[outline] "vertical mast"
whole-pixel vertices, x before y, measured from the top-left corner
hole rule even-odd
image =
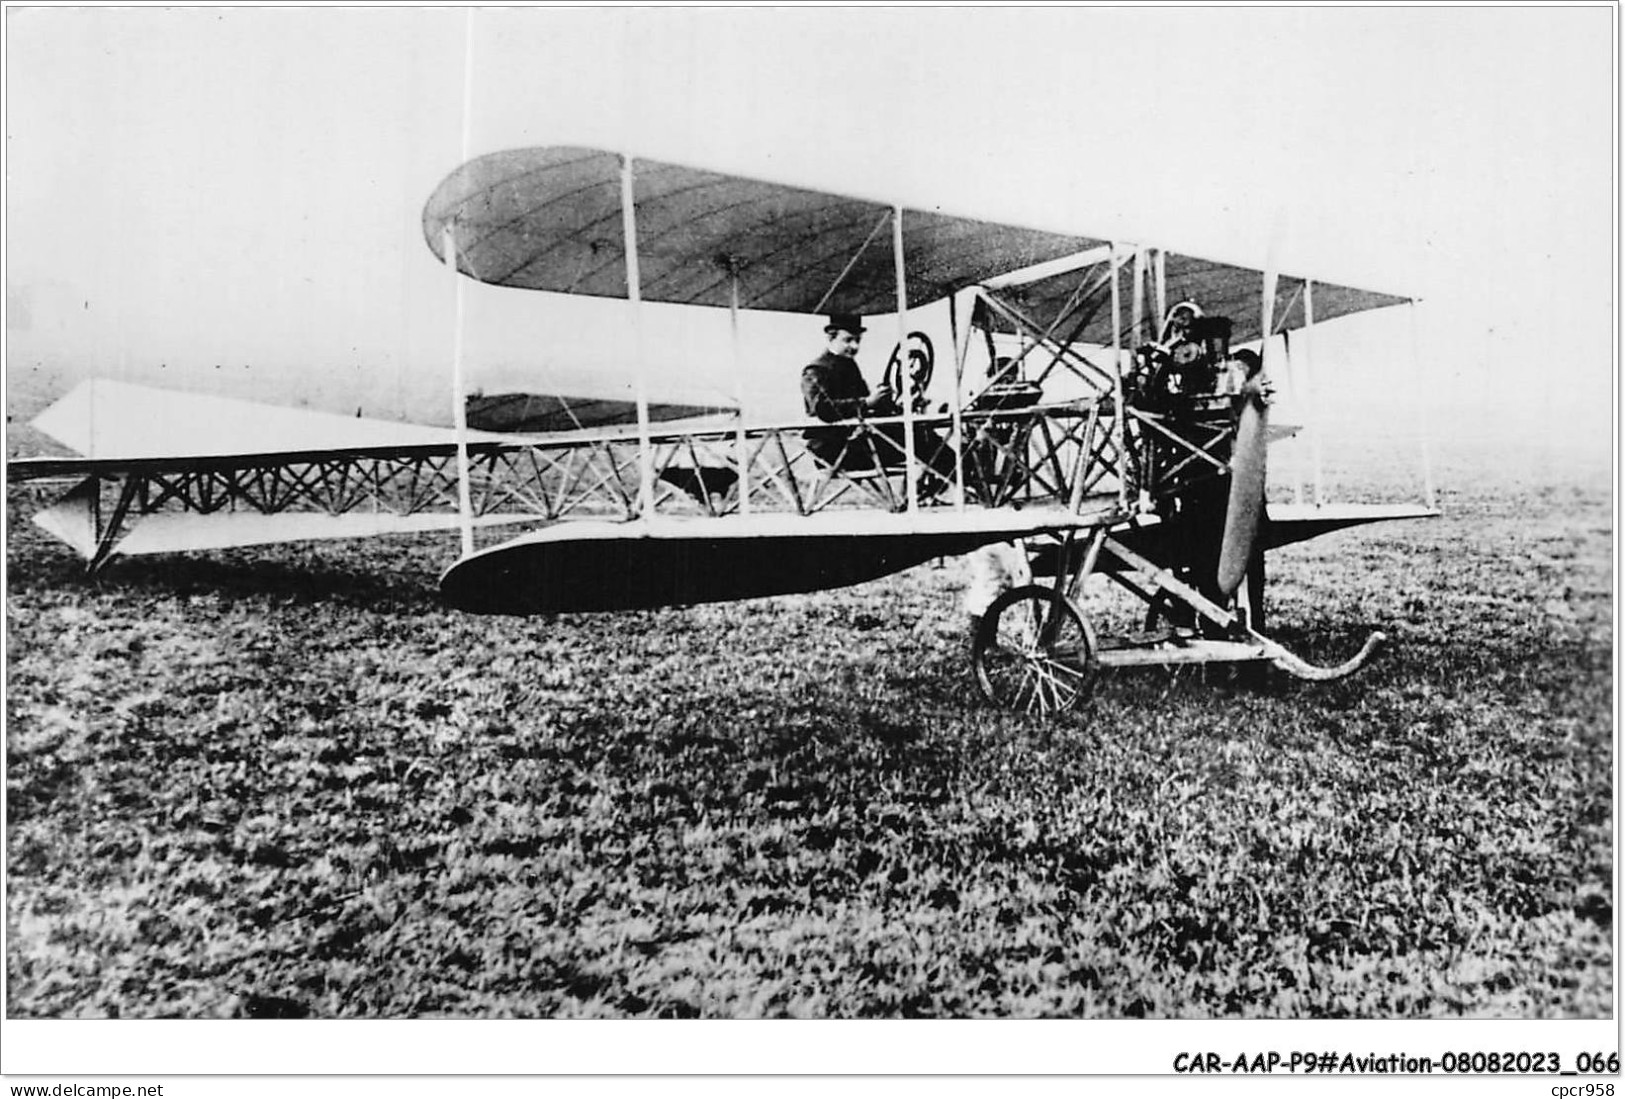
[[[458,270],[454,217],[445,227],[443,237],[445,258],[451,269],[455,286],[453,377],[453,414],[457,440],[458,498],[462,555],[466,557],[473,553],[474,548],[463,361],[465,314],[465,286]],[[463,106],[461,126],[461,163],[467,163],[470,149],[472,68],[473,37],[475,8],[466,11],[463,74]]]
[[[959,294],[955,293],[948,296],[951,341],[954,354],[954,376],[951,437],[955,442],[954,450],[955,462],[955,488],[956,510],[963,511],[966,506],[966,497],[964,489],[964,459],[965,445],[962,414],[963,394],[963,371],[968,351],[970,323],[967,317],[966,338],[961,351],[960,332],[957,304]]]
[[[653,518],[653,459],[647,395],[646,369],[642,328],[640,279],[636,230],[634,178],[632,157],[623,153],[621,180],[622,218],[626,280],[634,343],[635,391],[637,410],[640,480],[638,514],[645,519]]]

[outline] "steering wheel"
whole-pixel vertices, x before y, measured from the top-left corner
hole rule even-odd
[[[926,333],[918,331],[909,332],[905,341],[895,346],[883,373],[883,382],[901,401],[905,392],[902,373],[902,363],[903,349],[906,343],[910,374],[912,380],[915,412],[923,411],[927,403],[925,394],[934,372],[934,350],[932,342]]]

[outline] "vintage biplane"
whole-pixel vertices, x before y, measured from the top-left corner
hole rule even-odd
[[[464,163],[435,190],[423,213],[424,238],[439,260],[482,284],[625,300],[636,331],[643,301],[729,311],[736,331],[742,311],[891,318],[897,334],[884,374],[897,408],[843,422],[838,453],[809,447],[807,437],[832,425],[804,416],[762,421],[739,409],[723,420],[666,424],[645,394],[658,385],[659,350],[637,340],[639,381],[627,424],[576,425],[500,415],[502,403],[460,406],[458,428],[413,428],[307,413],[205,446],[109,445],[105,432],[137,403],[103,383],[75,395],[40,424],[83,457],[12,464],[12,476],[72,475],[85,480],[40,519],[98,566],[114,554],[458,526],[464,553],[440,578],[444,601],[471,613],[532,614],[629,610],[815,591],[878,579],[929,561],[1006,543],[1020,547],[1037,582],[1006,590],[984,615],[970,652],[978,684],[990,700],[1043,713],[1075,705],[1100,667],[1265,661],[1309,679],[1348,675],[1367,658],[1378,635],[1338,667],[1312,667],[1262,632],[1265,551],[1351,525],[1435,514],[1432,506],[1265,502],[1266,447],[1291,429],[1273,428],[1256,376],[1277,337],[1344,314],[1410,303],[1411,299],[1099,238],[1016,227],[567,146],[498,152]],[[1099,637],[1079,598],[1097,575],[1144,602],[1143,629]],[[811,345],[772,363],[738,361],[738,371],[773,371],[793,391]],[[170,425],[240,421],[204,397],[190,414],[169,403]],[[501,543],[477,547],[475,530],[515,521],[535,528]],[[1197,321],[1170,335],[1171,303],[1199,302]],[[121,484],[108,515],[102,483]]]

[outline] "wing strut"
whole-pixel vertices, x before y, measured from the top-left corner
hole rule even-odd
[[[914,427],[914,386],[913,375],[908,356],[908,336],[906,274],[903,239],[901,206],[894,206],[892,210],[894,266],[897,305],[898,349],[902,387],[902,406],[905,446],[906,505],[910,513],[918,509],[918,475]]]
[[[630,155],[623,155],[621,177],[622,214],[627,288],[634,339],[634,358],[640,462],[640,498],[639,515],[646,519],[653,516],[653,458],[647,392],[645,353],[641,319],[641,293],[636,228],[633,164]]]
[[[1417,315],[1417,302],[1413,300],[1408,304],[1412,366],[1412,375],[1416,380],[1414,404],[1417,410],[1422,466],[1424,495],[1427,508],[1434,510],[1437,506],[1431,456],[1429,417],[1427,413],[1427,403],[1423,396],[1424,390],[1422,375],[1425,360],[1421,357]]]
[[[1304,373],[1310,398],[1310,416],[1312,423],[1310,435],[1312,474],[1312,501],[1317,507],[1324,504],[1322,436],[1323,423],[1318,388],[1314,375],[1312,352],[1314,317],[1313,283],[1306,279],[1303,298],[1305,322],[1302,331],[1301,345],[1303,350]]]
[[[1162,249],[1157,249],[1155,255],[1154,271],[1155,313],[1158,323],[1166,317],[1168,308],[1166,286],[1166,251]]]
[[[958,304],[960,293],[956,292],[948,297],[950,333],[954,357],[954,379],[952,417],[952,437],[961,441],[955,448],[955,476],[956,510],[964,511],[966,504],[964,485],[964,463],[963,456],[966,449],[963,422],[964,368],[968,351],[971,325],[965,325],[965,340],[961,346]]]
[[[837,291],[846,277],[851,272],[880,231],[887,223],[892,211],[887,211],[881,215],[863,242],[854,253],[840,273],[831,284],[812,312],[815,314],[823,312],[830,299]]]
[[[457,436],[457,482],[462,556],[468,556],[474,551],[466,402],[464,395],[464,366],[463,359],[465,312],[465,280],[458,276],[454,221],[448,221],[444,231],[445,254],[455,282],[455,303],[453,369],[453,403],[454,425]]]
[[[1125,434],[1126,411],[1124,401],[1122,351],[1120,273],[1121,264],[1118,255],[1118,245],[1114,240],[1110,247],[1112,328],[1113,435],[1118,467],[1118,503],[1120,508],[1127,509],[1129,480],[1127,475],[1128,457]]]
[[[1295,408],[1303,392],[1302,380],[1293,356],[1291,333],[1284,330],[1281,334],[1283,352],[1284,376]],[[1303,484],[1304,464],[1301,452],[1295,450],[1292,464],[1293,492],[1293,505],[1300,507],[1304,505],[1304,488]]]
[[[1133,294],[1131,306],[1130,349],[1137,348],[1143,344],[1145,289],[1147,269],[1147,256],[1144,247],[1137,246],[1135,251],[1133,279]]]
[[[737,487],[739,515],[751,514],[750,464],[744,413],[744,372],[741,353],[739,327],[739,282],[737,262],[730,256],[727,263],[730,280],[730,320],[734,392],[737,409],[735,444],[739,478]]]

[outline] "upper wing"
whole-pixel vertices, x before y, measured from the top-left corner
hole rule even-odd
[[[895,311],[896,297],[890,205],[638,159],[633,169],[641,298],[658,302],[729,307],[737,274],[740,307],[801,313],[842,312],[869,314]],[[481,281],[503,286],[607,297],[627,297],[621,209],[622,157],[590,148],[547,147],[505,151],[477,158],[460,167],[439,186],[426,205],[422,224],[429,247],[444,260],[444,230],[453,227],[459,270]],[[924,304],[991,276],[1088,250],[1104,242],[1092,238],[1012,227],[921,210],[903,209],[909,303]]]
[[[631,163],[642,298],[658,302],[729,307],[737,275],[740,307],[801,313],[892,313],[896,304],[890,204],[637,159]],[[606,297],[627,297],[621,204],[623,159],[616,153],[574,147],[541,147],[498,152],[468,161],[440,184],[424,208],[423,227],[428,246],[444,261],[444,231],[453,230],[459,270],[481,281],[503,286]],[[1106,239],[1005,225],[904,207],[902,213],[908,302],[920,305],[999,276],[1103,249]],[[1195,298],[1208,312],[1233,317],[1237,342],[1258,337],[1262,270],[1165,252],[1167,301]],[[999,293],[1051,316],[1103,262],[1060,265],[1062,272]],[[1316,321],[1411,300],[1403,296],[1317,282],[1313,290]],[[1304,278],[1282,276],[1278,282],[1273,329],[1278,332],[1304,325]],[[1111,343],[1110,312],[1099,308],[1074,342]],[[1118,277],[1131,278],[1126,264]]]

